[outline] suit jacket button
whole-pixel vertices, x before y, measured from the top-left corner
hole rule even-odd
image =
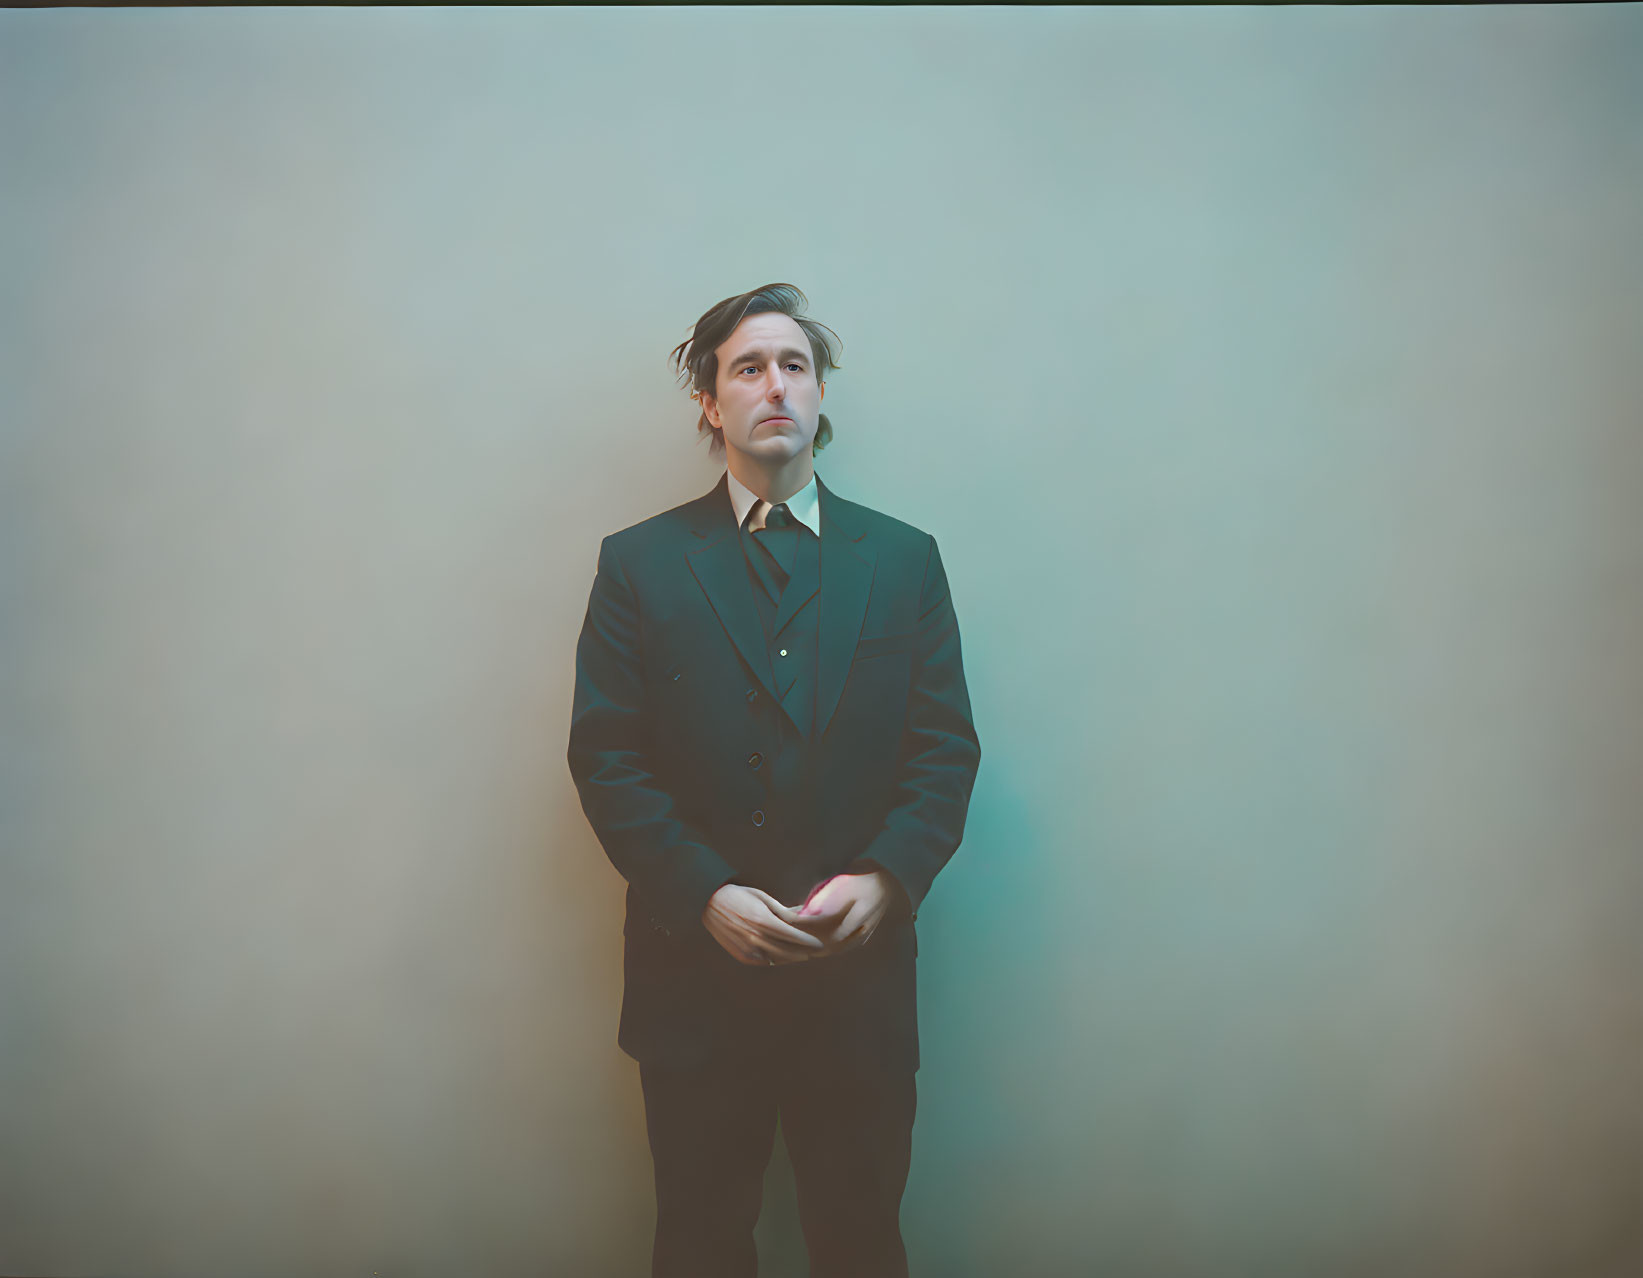
[[[746,689],[745,699],[750,702],[757,698],[757,690],[753,688]]]
[[[755,810],[751,815],[752,823],[756,826],[762,826],[765,819],[765,815],[762,810]]]
[[[756,751],[748,756],[747,762],[750,767],[757,769],[760,765],[762,761],[762,754]]]

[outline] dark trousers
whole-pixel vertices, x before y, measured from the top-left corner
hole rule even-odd
[[[811,1059],[750,1051],[728,1060],[685,1069],[641,1065],[641,1080],[655,1173],[657,1215],[652,1278],[755,1278],[758,1259],[753,1235],[779,1114],[794,1173],[800,1219],[811,1264],[810,1278],[908,1278],[907,1259],[899,1228],[899,1206],[909,1171],[916,1096],[915,1074],[848,1071]]]

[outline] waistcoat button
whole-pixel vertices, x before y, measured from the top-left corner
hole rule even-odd
[[[762,754],[755,751],[748,756],[747,762],[750,767],[757,769],[760,765],[762,761]]]
[[[756,826],[762,826],[765,819],[765,815],[762,810],[755,810],[751,815],[752,823]]]

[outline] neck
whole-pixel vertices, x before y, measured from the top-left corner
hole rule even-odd
[[[727,450],[726,465],[731,474],[748,489],[774,505],[787,500],[805,487],[813,478],[813,458],[809,450],[805,449],[799,454],[776,466],[766,464],[746,454]]]

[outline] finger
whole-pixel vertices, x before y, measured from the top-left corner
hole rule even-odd
[[[734,934],[734,952],[749,962],[762,965],[772,961],[778,962],[789,961],[819,952],[824,946],[824,942],[812,933],[788,925],[773,917],[743,927]]]
[[[784,917],[794,914],[794,910],[770,894],[760,889],[754,888],[749,888],[750,892],[767,908],[769,912],[779,917]]]
[[[889,916],[888,906],[882,901],[865,912],[857,931],[858,938],[856,944],[864,944],[874,936]]]
[[[818,898],[829,895],[842,876],[834,875],[814,886],[800,907],[801,911],[819,908]]]
[[[842,899],[847,902],[852,896],[844,875],[835,875],[814,889],[801,907],[800,913],[808,917],[830,912],[836,902]]]
[[[735,962],[750,965],[762,965],[767,961],[760,951],[757,934],[737,919],[738,926],[726,928],[714,935],[720,945]]]
[[[868,923],[870,919],[871,911],[864,903],[858,902],[844,917],[838,926],[834,929],[829,938],[832,943],[842,947],[853,948],[852,942]]]
[[[802,920],[812,926],[820,922],[826,922],[841,916],[855,904],[857,898],[848,890],[840,888],[835,890],[817,894],[799,913]]]
[[[762,939],[766,953],[778,953],[800,958],[815,953],[826,947],[823,939],[815,934],[782,924],[778,921],[767,931]]]
[[[801,906],[801,913],[809,914],[819,912],[825,908],[827,902],[834,894],[833,890],[837,880],[836,876],[815,887]]]
[[[769,895],[761,892],[759,894],[768,908],[776,924],[788,928],[796,935],[810,935],[801,930],[802,925],[811,922],[800,910],[786,905]]]

